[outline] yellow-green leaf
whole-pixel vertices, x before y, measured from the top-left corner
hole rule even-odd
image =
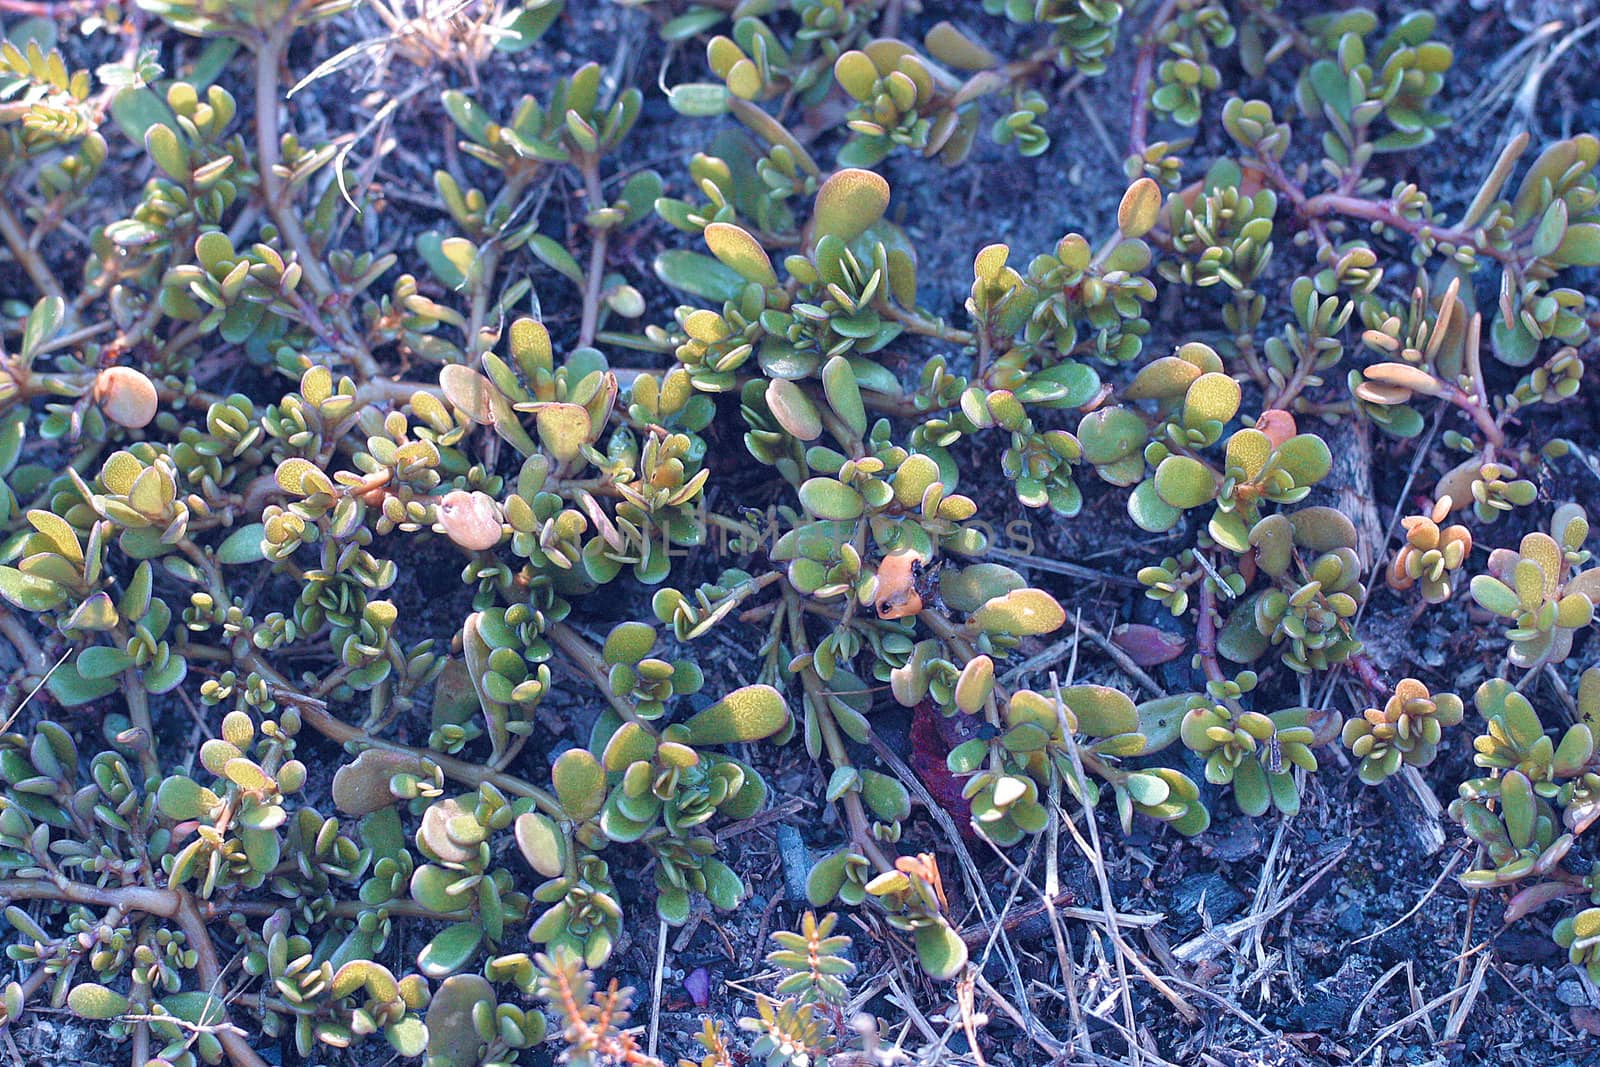
[[[536,426],[541,442],[559,460],[566,461],[575,458],[589,441],[592,430],[591,420],[588,411],[582,405],[552,402],[540,406],[536,415]]]
[[[704,235],[708,248],[717,259],[749,281],[767,288],[775,287],[779,282],[768,255],[759,242],[743,228],[729,223],[715,222],[706,226]]]
[[[28,521],[49,541],[56,553],[76,565],[81,565],[84,559],[82,550],[76,534],[70,524],[54,513],[37,509],[30,509],[27,514]]]
[[[817,193],[812,224],[812,240],[832,234],[848,243],[880,220],[890,200],[890,186],[882,176],[867,170],[849,168],[837,172],[824,183]]]
[[[686,724],[689,743],[693,745],[712,745],[755,741],[778,733],[789,722],[789,712],[782,695],[770,685],[752,685],[737,690],[693,716]]]
[[[1119,205],[1117,218],[1120,231],[1127,237],[1136,238],[1148,233],[1157,223],[1163,202],[1160,186],[1150,177],[1142,177],[1131,185],[1124,195]]]
[[[1059,629],[1065,622],[1065,609],[1049,594],[1036,588],[1024,588],[1012,591],[990,600],[977,609],[972,616],[973,623],[986,632],[1023,636],[1045,634]]]

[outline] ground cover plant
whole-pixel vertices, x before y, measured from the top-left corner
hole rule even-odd
[[[1600,657],[1592,633],[1600,582],[1588,517],[1600,506],[1600,406],[1585,374],[1600,317],[1600,121],[1584,4],[1303,4],[1288,0],[461,0],[138,0],[130,6],[0,1],[0,793],[0,894],[6,950],[0,1038],[21,1062],[577,1064],[1209,1063],[1600,1063]]]

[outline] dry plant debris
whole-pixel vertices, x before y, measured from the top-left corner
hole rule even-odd
[[[0,2],[0,634],[9,646],[0,721],[0,885],[12,978],[0,993],[0,1039],[14,1048],[56,1010],[100,1026],[94,1052],[139,1067],[419,1059],[433,1067],[533,1062],[736,1065],[949,1063],[1369,1063],[1429,1044],[1449,1063],[1517,1044],[1490,1014],[1517,997],[1546,1022],[1539,1046],[1591,1064],[1600,1023],[1600,675],[1590,634],[1600,593],[1588,516],[1600,478],[1591,364],[1600,248],[1600,139],[1539,110],[1589,33],[1388,3],[1326,12],[1289,0],[615,0],[138,0],[131,4]],[[1326,936],[1328,901],[1392,865],[1408,819],[1427,843],[1406,895]],[[1379,971],[1357,948],[1407,930],[1449,897],[1448,982],[1408,956]],[[1460,35],[1519,42],[1480,101],[1455,72]],[[697,943],[734,962],[691,1046],[669,1032],[676,986],[702,1010],[715,994]],[[959,190],[1016,203],[992,233],[962,219]],[[1035,174],[1085,144],[1071,182],[1020,187],[1006,170]],[[1331,1019],[1284,1013],[1342,985],[1361,989]],[[1543,971],[1504,951],[1513,934],[1544,946]],[[1308,990],[1307,954],[1337,969]],[[1231,1035],[1201,1052],[1196,1027]]]

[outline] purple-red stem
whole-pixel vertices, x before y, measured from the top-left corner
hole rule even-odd
[[[1132,78],[1132,104],[1130,126],[1130,154],[1142,158],[1147,146],[1148,116],[1148,101],[1145,88],[1152,75],[1158,43],[1157,36],[1161,27],[1172,18],[1176,11],[1178,0],[1165,0],[1152,19],[1141,42]]]
[[[1225,682],[1225,675],[1217,659],[1216,642],[1217,637],[1215,592],[1208,579],[1202,578],[1198,584],[1199,612],[1196,633],[1196,647],[1202,669],[1209,681]]]
[[[1451,228],[1423,220],[1414,220],[1401,215],[1390,201],[1376,201],[1339,193],[1324,193],[1307,199],[1297,205],[1298,212],[1307,219],[1318,219],[1332,214],[1378,222],[1414,237],[1419,237],[1424,233],[1440,242],[1471,247],[1477,252],[1491,257],[1508,266],[1516,266],[1518,261],[1514,251],[1494,248],[1481,242],[1479,233]]]

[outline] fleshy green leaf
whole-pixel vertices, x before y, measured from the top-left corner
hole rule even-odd
[[[789,722],[789,711],[781,694],[770,685],[750,685],[737,690],[693,716],[685,725],[688,731],[688,743],[692,745],[713,745],[755,741],[778,733]]]
[[[1161,462],[1154,476],[1155,491],[1163,503],[1181,511],[1201,506],[1215,498],[1217,489],[1212,473],[1203,463],[1189,456],[1169,455]]]
[[[813,241],[826,235],[836,236],[847,244],[881,219],[890,199],[890,185],[881,175],[867,170],[848,168],[833,174],[818,190],[812,224]]]
[[[1049,633],[1059,629],[1065,623],[1065,611],[1052,595],[1038,589],[1026,588],[1008,592],[985,603],[972,614],[972,622],[986,632],[1007,634],[1015,636],[1028,636]]]
[[[429,978],[442,978],[464,968],[476,952],[482,937],[482,927],[477,923],[463,922],[450,925],[436,935],[419,953],[417,959],[418,969]]]
[[[552,781],[557,797],[565,810],[577,819],[588,819],[598,813],[605,802],[607,789],[605,770],[591,753],[583,749],[569,749],[558,757],[552,769]]]
[[[968,951],[965,943],[958,933],[941,919],[934,923],[917,928],[914,936],[919,962],[928,975],[938,980],[948,980],[960,973],[968,961]]]
[[[708,247],[720,262],[733,270],[745,280],[767,288],[774,287],[779,283],[769,257],[759,242],[743,228],[727,223],[715,222],[706,226],[704,236]]]
[[[72,1012],[83,1019],[101,1021],[114,1019],[128,1011],[129,1002],[127,997],[104,986],[93,982],[84,982],[72,987],[67,997],[67,1005]]]
[[[262,547],[266,527],[260,523],[254,523],[239,528],[229,535],[216,549],[216,557],[219,563],[226,565],[241,565],[263,561],[265,557]]]

